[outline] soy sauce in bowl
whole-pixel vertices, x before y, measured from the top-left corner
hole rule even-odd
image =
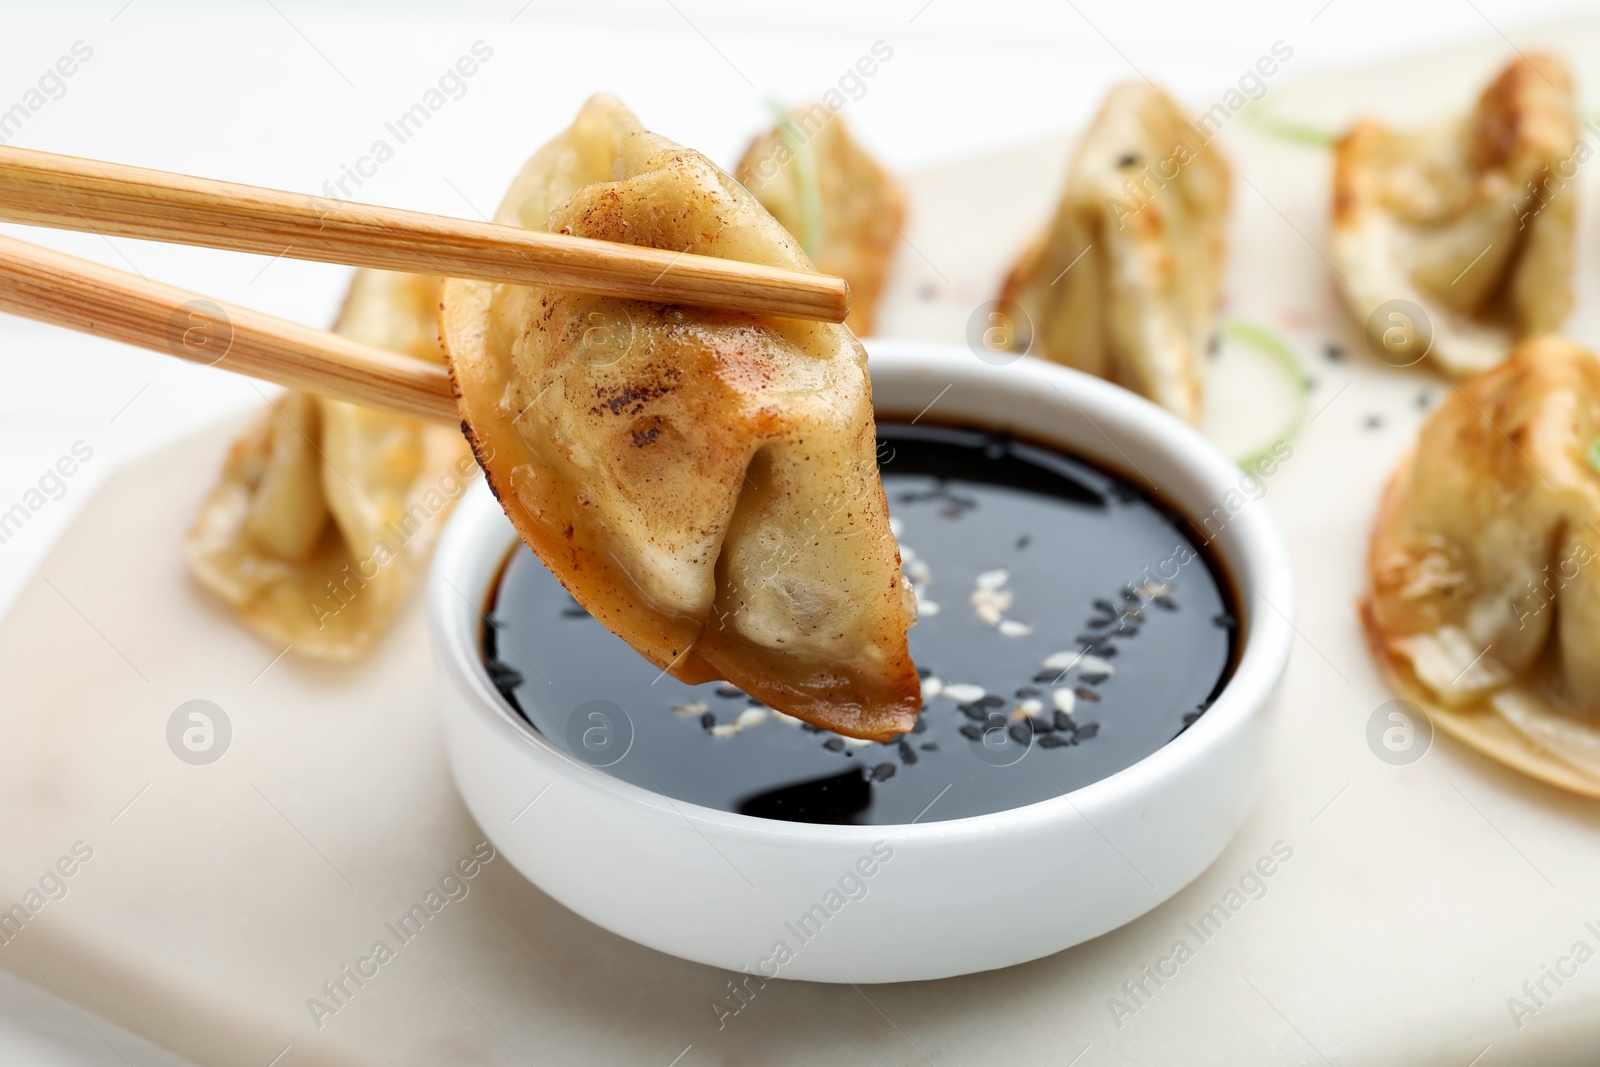
[[[907,579],[919,593],[919,622],[910,632],[911,651],[923,678],[924,706],[915,730],[882,744],[838,737],[765,707],[725,684],[685,685],[654,667],[582,610],[524,544],[511,550],[492,595],[481,643],[487,673],[507,702],[546,739],[608,773],[671,798],[756,817],[815,823],[894,824],[958,819],[1033,804],[1102,779],[1156,751],[1203,714],[1228,680],[1238,655],[1235,599],[1203,542],[1210,535],[1131,480],[1045,446],[983,430],[879,421],[879,464]]]

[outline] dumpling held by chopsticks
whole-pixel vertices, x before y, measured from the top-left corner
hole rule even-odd
[[[690,683],[723,678],[776,708],[852,736],[882,738],[911,728],[920,705],[919,685],[905,642],[911,612],[876,464],[876,439],[864,350],[843,326],[453,279],[445,283],[441,326],[464,423],[493,489],[522,537],[585,608],[659,667]],[[645,130],[619,101],[600,95],[586,103],[573,124],[530,159],[495,214],[498,223],[810,271],[815,269],[798,245],[746,190],[698,154]]]

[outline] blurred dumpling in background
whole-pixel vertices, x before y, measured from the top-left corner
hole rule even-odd
[[[1421,130],[1396,131],[1372,120],[1355,125],[1335,146],[1330,250],[1350,311],[1398,361],[1413,362],[1425,354],[1447,373],[1461,375],[1488,369],[1501,361],[1519,339],[1557,329],[1570,306],[1577,191],[1576,168],[1590,153],[1578,140],[1572,81],[1563,62],[1551,55],[1535,55],[1515,60],[1483,91],[1473,111]],[[1412,323],[1413,314],[1372,316],[1382,305],[1399,299],[1419,306],[1427,321]]]
[[[288,392],[274,399],[271,408],[231,447],[219,482],[205,500],[185,543],[190,572],[264,638],[317,658],[346,661],[361,656],[377,641],[423,570],[449,510],[477,469],[458,429],[371,410],[301,392]],[[444,359],[437,337],[438,278],[362,269],[357,272],[334,330],[365,344],[436,362]]]
[[[1220,292],[1231,175],[1227,163],[1167,94],[1143,81],[1115,86],[1076,151],[1054,219],[1022,255],[1005,281],[999,298],[1018,304],[1028,321],[1014,325],[1014,340],[1035,355],[1109,379],[1147,397],[1193,423],[1201,411],[1202,362]]]
[[[444,285],[440,321],[464,424],[499,500],[523,539],[585,609],[657,666],[689,684],[724,679],[774,708],[851,736],[882,739],[912,728],[921,705],[920,683],[906,644],[916,600],[904,580],[878,471],[871,387],[861,343],[842,325],[450,278]],[[650,131],[617,99],[599,94],[586,103],[572,124],[529,159],[495,214],[495,223],[811,271],[799,245],[747,190],[699,154]]]
[[[733,175],[801,244],[820,272],[845,278],[851,286],[852,309],[846,323],[857,336],[870,336],[885,277],[906,218],[906,198],[898,182],[851,137],[842,119],[821,103],[808,108],[797,108],[784,121],[752,142]]]
[[[1463,383],[1443,401],[1394,475],[1382,499],[1369,548],[1370,593],[1362,610],[1374,656],[1394,692],[1426,707],[1437,725],[1487,754],[1562,787],[1600,797],[1600,472],[1594,465],[1600,430],[1600,359],[1552,334],[1525,342],[1503,364]]]

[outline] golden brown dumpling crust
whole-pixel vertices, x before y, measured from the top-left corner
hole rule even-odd
[[[852,736],[882,738],[910,728],[920,707],[919,683],[907,650],[908,606],[877,468],[870,388],[862,347],[843,326],[599,297],[553,290],[452,280],[445,284],[441,323],[465,427],[492,486],[519,533],[582,605],[662,669],[689,683],[725,679],[773,707]],[[531,158],[495,215],[500,223],[805,270],[815,269],[792,238],[743,188],[700,155],[644,130],[620,102],[603,95],[589,100],[571,127]]]
[[[735,176],[788,231],[806,246],[809,212],[814,212],[816,247],[806,249],[822,273],[844,277],[850,283],[852,302],[846,325],[859,336],[872,336],[876,308],[906,219],[906,197],[899,183],[852,138],[843,120],[820,104],[795,110],[786,122],[755,139],[734,171]],[[814,195],[814,205],[808,209],[803,200]]]
[[[1586,459],[1600,431],[1600,360],[1552,334],[1522,343],[1502,365],[1464,382],[1432,415],[1384,494],[1369,549],[1370,592],[1363,612],[1379,663],[1396,689],[1432,710],[1436,721],[1475,745],[1570,789],[1575,779],[1600,796],[1600,475]],[[1533,769],[1541,760],[1556,767],[1547,774]]]
[[[1016,302],[1031,322],[1034,354],[1111,380],[1157,402],[1190,422],[1198,421],[1201,407],[1202,361],[1221,287],[1224,241],[1231,177],[1226,161],[1167,94],[1143,81],[1114,87],[1076,151],[1055,218],[1015,264],[1002,287],[1001,299]]]
[[[1483,92],[1472,112],[1423,130],[1397,131],[1370,120],[1356,125],[1335,145],[1330,254],[1339,271],[1346,301],[1357,322],[1366,322],[1386,301],[1405,300],[1420,306],[1432,328],[1427,357],[1449,374],[1470,374],[1494,366],[1522,338],[1557,329],[1570,306],[1577,191],[1575,169],[1589,151],[1578,143],[1574,91],[1565,65],[1555,56],[1537,54],[1513,61]],[[1430,333],[1419,330],[1417,344]]]
[[[185,542],[190,572],[264,638],[317,658],[348,661],[366,653],[380,637],[422,571],[447,514],[474,468],[457,430],[293,391],[282,395],[230,449],[218,485],[209,493]],[[439,279],[364,269],[357,272],[335,328],[343,336],[417,358],[442,361],[436,328]]]

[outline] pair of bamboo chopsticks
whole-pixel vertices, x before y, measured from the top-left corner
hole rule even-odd
[[[0,145],[0,221],[442,276],[570,289],[604,295],[841,323],[849,310],[849,286],[840,278],[342,201]],[[378,409],[455,423],[456,408],[444,369],[292,322],[0,235],[0,310]]]

